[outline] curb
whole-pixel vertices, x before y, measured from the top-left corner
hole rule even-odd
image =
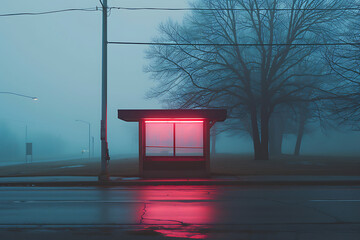
[[[0,182],[0,187],[111,187],[122,186],[126,187],[147,186],[360,186],[360,181],[357,180],[355,181],[344,180],[332,181],[327,180],[327,181],[281,181],[261,181],[227,180],[215,180],[211,181],[203,180],[169,180],[171,181],[163,180],[143,180],[141,181],[134,180],[130,181],[92,181],[60,182]]]

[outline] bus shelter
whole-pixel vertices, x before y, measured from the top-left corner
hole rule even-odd
[[[141,177],[148,178],[175,177],[179,178],[196,177],[206,177],[210,176],[210,128],[217,122],[225,121],[227,113],[225,109],[165,109],[161,110],[118,110],[118,118],[128,122],[139,122],[139,173]]]

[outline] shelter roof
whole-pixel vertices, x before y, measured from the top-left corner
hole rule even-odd
[[[118,118],[125,121],[130,122],[136,122],[143,119],[180,119],[197,118],[206,119],[210,121],[218,121],[220,122],[225,120],[227,115],[226,109],[125,109],[118,109]]]

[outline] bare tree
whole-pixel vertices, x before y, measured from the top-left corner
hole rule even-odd
[[[147,55],[151,62],[147,70],[152,73],[152,77],[159,83],[149,96],[154,97],[162,97],[165,101],[174,103],[183,108],[196,107],[224,107],[229,110],[230,118],[237,122],[249,123],[254,149],[254,158],[266,160],[270,157],[268,151],[269,139],[269,120],[276,107],[281,105],[304,100],[304,90],[311,89],[317,84],[314,80],[316,65],[314,64],[305,71],[297,71],[295,67],[304,62],[308,61],[321,50],[319,46],[310,45],[314,43],[324,43],[331,32],[331,24],[333,28],[341,16],[341,11],[323,11],[323,9],[333,9],[345,6],[348,1],[322,0],[202,0],[193,7],[213,9],[209,10],[193,11],[181,24],[170,21],[160,26],[161,36],[155,40],[161,42],[170,42],[176,45],[168,45],[152,46]],[[311,44],[307,46],[297,46],[296,43]]]
[[[338,78],[335,84],[331,85],[333,93],[335,97],[328,101],[329,106],[328,107],[329,111],[333,114],[332,116],[342,124],[350,125],[352,129],[359,130],[360,128],[359,121],[360,123],[360,14],[358,10],[357,12],[349,13],[348,18],[344,25],[345,32],[339,32],[338,37],[344,42],[349,43],[349,45],[343,46],[335,46],[328,49],[326,57],[331,68]],[[360,3],[357,4],[360,10]]]
[[[274,112],[273,112],[269,123],[270,125],[269,151],[272,156],[281,155],[282,142],[285,134],[291,134],[296,136],[296,141],[294,155],[299,155],[302,139],[304,134],[310,132],[310,128],[308,125],[318,120],[318,109],[315,100],[319,98],[318,90],[322,90],[322,84],[328,84],[329,75],[325,61],[318,61],[317,59],[322,59],[322,57],[315,54],[311,57],[294,67],[294,71],[299,73],[304,72],[312,72],[315,77],[311,76],[299,76],[295,77],[295,80],[300,82],[305,80],[309,82],[312,82],[312,86],[302,90],[301,93],[300,101],[290,101],[277,106]],[[318,69],[314,69],[312,65],[316,65]],[[326,91],[326,96],[330,95]],[[321,96],[325,95],[322,91]]]

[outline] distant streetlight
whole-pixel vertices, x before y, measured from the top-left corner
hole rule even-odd
[[[92,136],[92,156],[94,159],[94,136]]]
[[[89,128],[88,132],[89,130],[88,135],[88,149],[89,155],[88,157],[90,161],[90,140],[91,126],[90,122],[89,122],[82,120],[76,120],[77,122],[81,122],[87,124],[88,124],[88,130]]]
[[[25,95],[12,92],[0,92],[0,94],[9,94],[18,96],[33,99],[31,100],[37,101],[38,99],[39,98]]]
[[[28,143],[27,140],[27,130],[28,128],[26,124],[25,137],[25,148],[26,146],[25,153],[25,161],[27,164],[27,156],[30,155],[31,155],[31,163],[32,161],[32,156],[33,158],[32,151],[32,143]],[[0,92],[0,94],[7,94],[14,95],[26,98],[29,98],[35,101],[39,100],[38,99],[37,97],[34,97],[26,95],[16,93],[12,92]]]

